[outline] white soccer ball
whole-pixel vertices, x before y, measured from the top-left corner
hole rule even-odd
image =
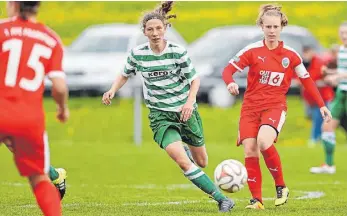
[[[247,181],[247,171],[244,165],[240,162],[236,160],[230,159],[229,160],[225,160],[218,165],[215,170],[214,175],[215,184],[222,190],[230,193],[234,193],[239,191],[243,188]]]

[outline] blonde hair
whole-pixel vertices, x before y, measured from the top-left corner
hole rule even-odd
[[[176,18],[176,16],[175,14],[171,15],[167,15],[172,9],[173,3],[175,2],[171,1],[167,1],[163,2],[154,10],[147,13],[142,17],[141,22],[141,27],[144,32],[145,26],[146,28],[146,23],[150,20],[154,19],[158,19],[162,21],[165,27],[166,26],[171,26],[171,24],[167,21],[171,18]]]
[[[275,4],[264,4],[266,5],[261,5],[259,9],[259,14],[257,19],[256,22],[257,25],[260,26],[263,24],[263,18],[265,15],[268,16],[280,16],[281,18],[281,26],[283,27],[288,25],[288,19],[286,15],[281,11],[282,7],[282,6]]]

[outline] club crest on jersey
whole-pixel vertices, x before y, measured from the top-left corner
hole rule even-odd
[[[289,58],[286,57],[282,59],[282,65],[284,68],[288,68],[289,64],[290,64],[290,62]]]

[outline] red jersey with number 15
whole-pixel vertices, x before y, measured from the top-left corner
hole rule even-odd
[[[34,114],[43,116],[43,107],[42,102],[44,87],[43,82],[46,75],[53,77],[64,77],[62,66],[63,48],[59,38],[56,33],[51,30],[43,24],[14,17],[12,18],[0,21],[0,44],[1,48],[0,53],[0,106],[9,104],[9,102],[16,103],[20,100],[20,106],[22,106],[23,112],[30,112],[30,115]]]
[[[272,50],[269,50],[263,41],[259,41],[245,47],[245,48],[238,52],[234,58],[228,62],[233,66],[235,71],[242,72],[245,67],[249,66],[249,70],[247,80],[247,88],[244,97],[242,108],[243,112],[248,110],[257,111],[273,108],[282,108],[287,109],[286,100],[286,94],[290,86],[293,75],[296,67],[302,64],[302,60],[298,53],[293,49],[285,45],[280,40],[278,47]],[[306,70],[297,75],[302,78],[310,77]]]

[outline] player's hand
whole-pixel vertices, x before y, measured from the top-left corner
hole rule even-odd
[[[103,104],[107,105],[111,105],[111,100],[114,98],[115,94],[115,93],[112,89],[108,91],[103,94],[103,96],[102,100]]]
[[[322,107],[321,106],[320,110],[322,117],[326,122],[329,122],[332,118],[331,112],[329,110],[326,106]]]
[[[233,95],[235,96],[239,94],[239,86],[234,82],[230,83],[227,87],[228,91]]]
[[[187,101],[185,105],[183,106],[181,110],[180,121],[186,122],[187,121],[188,121],[192,114],[194,109],[194,102]]]
[[[68,107],[62,107],[58,106],[57,109],[57,115],[56,115],[58,120],[63,123],[64,123],[69,119],[69,115],[70,115]]]

